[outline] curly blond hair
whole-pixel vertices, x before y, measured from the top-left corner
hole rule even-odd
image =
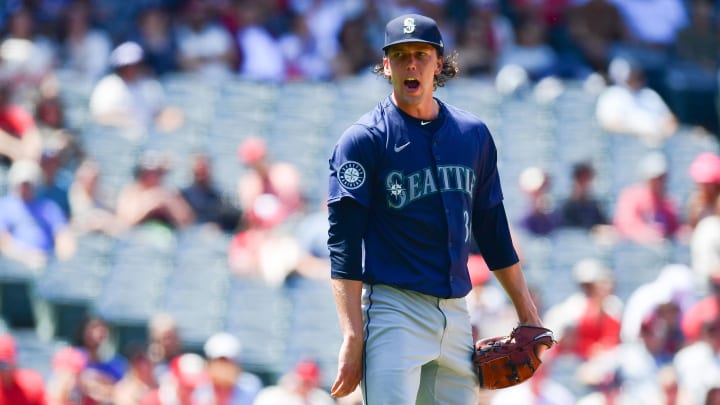
[[[457,59],[457,51],[453,51],[447,56],[442,56],[443,60],[442,69],[440,73],[434,76],[434,90],[445,85],[447,81],[457,76],[459,69]],[[372,72],[380,76],[385,77],[391,83],[391,78],[384,73],[384,66],[382,62],[377,64],[372,68]]]

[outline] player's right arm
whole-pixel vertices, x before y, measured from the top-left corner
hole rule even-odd
[[[343,340],[338,357],[338,369],[336,378],[331,389],[331,395],[336,398],[348,395],[356,389],[362,377],[362,363],[364,344],[363,325],[360,300],[362,291],[362,281],[343,279],[333,279],[332,283],[336,307],[343,336]]]
[[[328,217],[329,221],[328,244],[331,266],[331,275],[336,307],[343,336],[338,361],[338,373],[330,394],[336,398],[348,395],[356,389],[362,377],[364,341],[362,312],[363,254],[363,240],[369,223],[369,208],[372,197],[372,182],[378,151],[382,149],[385,142],[365,125],[353,125],[345,131],[336,144],[330,159],[330,172],[328,194]]]
[[[330,252],[332,281],[335,303],[343,338],[338,358],[338,371],[336,379],[331,389],[331,396],[336,397],[343,397],[353,392],[360,382],[363,370],[362,363],[364,344],[363,324],[361,304],[362,286],[362,239],[367,226],[368,210],[351,198],[343,198],[328,205],[329,217],[329,232],[328,247]]]

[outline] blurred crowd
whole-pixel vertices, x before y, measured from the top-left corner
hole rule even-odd
[[[294,276],[321,279],[329,277],[326,206],[308,204],[299,167],[275,159],[262,136],[237,140],[237,163],[243,170],[231,195],[216,185],[212,155],[200,151],[192,155],[186,182],[180,187],[170,186],[166,176],[173,166],[161,150],[147,150],[133,158],[131,178],[109,196],[103,194],[101,165],[75,128],[68,124],[64,93],[85,94],[91,124],[123,129],[133,139],[150,130],[170,132],[186,124],[188,111],[176,107],[163,90],[163,78],[179,73],[214,84],[233,79],[277,83],[293,81],[330,81],[367,74],[380,61],[385,21],[403,12],[416,11],[436,18],[466,77],[504,77],[538,84],[554,78],[600,83],[594,119],[608,135],[635,136],[651,148],[663,145],[684,124],[698,125],[716,137],[718,125],[716,104],[720,35],[720,3],[708,0],[277,0],[137,0],[122,2],[91,0],[7,0],[0,11],[0,163],[7,191],[0,198],[0,254],[36,273],[55,260],[69,260],[77,253],[82,235],[99,233],[118,238],[139,227],[174,231],[200,225],[230,236],[226,262],[231,273],[279,284]],[[527,200],[527,210],[513,225],[519,234],[545,238],[562,229],[581,229],[604,243],[621,240],[652,246],[672,241],[689,245],[692,260],[664,267],[655,282],[640,287],[625,301],[614,295],[614,269],[592,257],[577,262],[573,271],[578,292],[543,312],[561,344],[548,354],[540,375],[521,387],[482,396],[485,404],[720,404],[720,150],[696,155],[688,173],[694,188],[685,202],[667,191],[668,156],[657,152],[637,157],[638,182],[622,190],[611,210],[592,193],[596,169],[591,162],[578,162],[572,169],[572,190],[562,201],[552,201],[549,174],[538,167],[528,167],[517,181]],[[207,341],[201,354],[184,350],[172,319],[160,314],[149,322],[147,342],[112,348],[107,321],[93,316],[80,326],[78,338],[54,356],[51,376],[39,375],[17,363],[16,344],[10,335],[0,337],[0,404],[334,404],[320,384],[320,367],[311,359],[303,359],[287,374],[268,386],[242,367],[242,343],[221,330]],[[472,256],[469,264],[475,287],[469,298],[477,336],[507,333],[515,320],[480,256]],[[524,252],[523,238],[517,237],[518,251]]]
[[[583,79],[597,72],[610,81],[609,64],[613,58],[627,58],[643,68],[650,86],[663,97],[682,120],[717,130],[716,96],[719,46],[717,16],[720,7],[711,0],[402,0],[385,1],[335,0],[136,0],[120,3],[96,0],[9,0],[0,12],[3,63],[0,79],[31,92],[42,91],[40,84],[52,74],[76,86],[99,87],[98,94],[121,87],[117,79],[98,81],[108,72],[136,58],[130,49],[113,56],[114,47],[129,41],[143,49],[143,75],[160,76],[173,72],[192,72],[206,80],[221,81],[230,77],[276,82],[299,80],[333,80],[365,73],[381,58],[384,22],[403,12],[419,12],[438,20],[448,49],[457,51],[463,76],[493,76],[507,66],[520,67],[531,80],[553,77]],[[134,106],[143,119],[158,113],[160,100],[156,91],[145,89],[144,106]],[[101,94],[92,104],[94,112],[114,122],[124,117],[108,117],[111,102]],[[137,79],[138,73],[119,74],[126,83]]]
[[[320,385],[321,369],[313,358],[301,358],[288,372],[279,377],[276,383],[266,385],[259,376],[244,369],[242,358],[242,344],[237,337],[226,332],[218,332],[211,335],[204,344],[200,353],[184,348],[174,318],[159,312],[148,323],[147,340],[130,342],[122,352],[113,348],[110,326],[101,318],[90,316],[80,324],[77,335],[71,343],[56,350],[51,360],[51,371],[47,376],[19,364],[15,339],[9,333],[0,336],[0,403],[16,405],[87,405],[102,404],[125,405],[213,405],[217,404],[252,405],[337,404]],[[359,404],[356,398],[348,397],[340,404]]]

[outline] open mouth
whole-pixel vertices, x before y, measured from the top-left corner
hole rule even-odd
[[[409,78],[404,81],[404,86],[409,90],[415,90],[419,88],[420,84],[418,80],[414,78]]]

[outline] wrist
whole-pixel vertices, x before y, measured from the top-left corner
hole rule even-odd
[[[364,337],[362,333],[353,332],[347,333],[345,333],[343,337],[346,342],[351,343],[358,343],[363,341]]]

